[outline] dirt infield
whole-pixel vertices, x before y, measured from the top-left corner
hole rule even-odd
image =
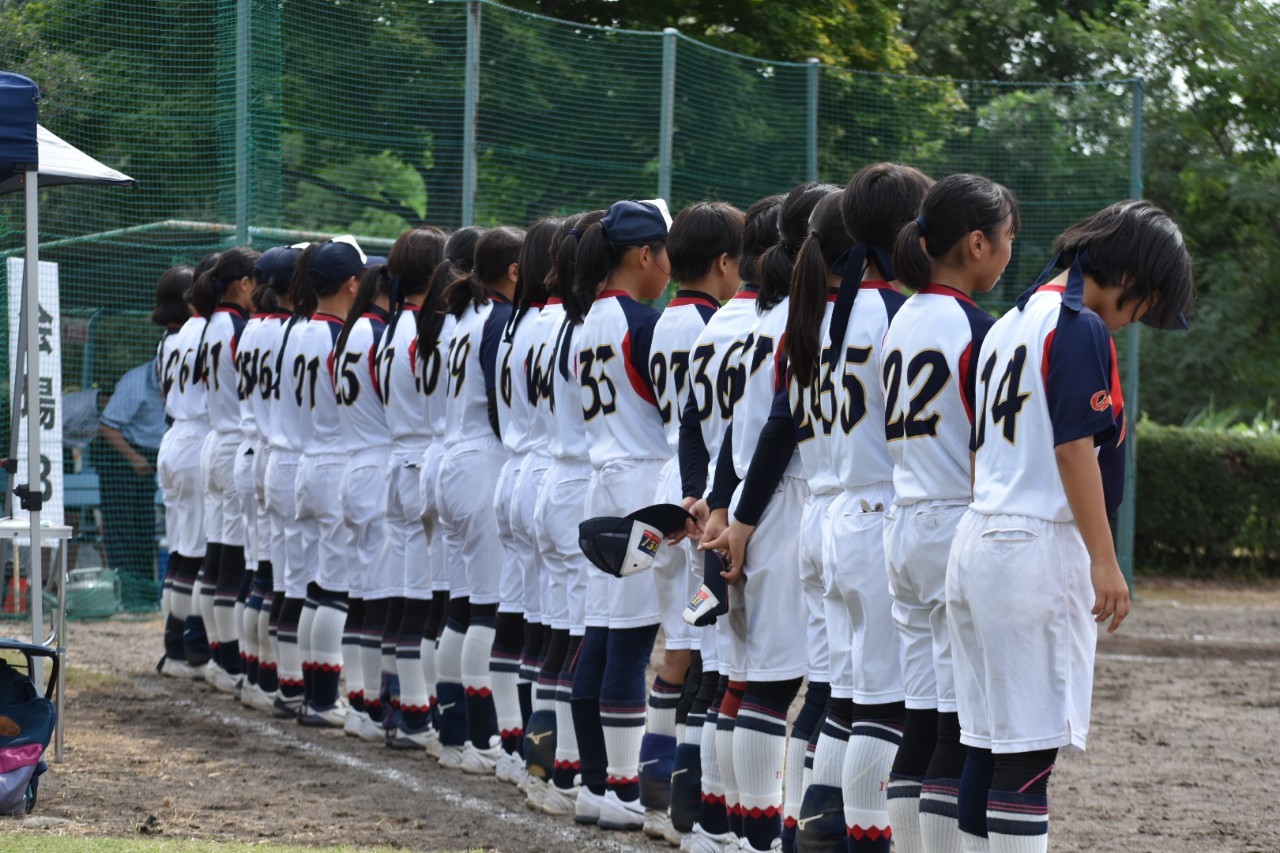
[[[266,840],[299,844],[389,845],[417,850],[488,849],[506,851],[669,850],[637,836],[611,834],[528,812],[513,787],[428,766],[420,754],[399,753],[341,736],[268,719],[201,685],[160,678],[152,669],[160,644],[160,621],[74,624],[69,633],[70,663],[77,671],[68,698],[65,760],[43,778],[36,822],[0,822],[0,833],[51,832],[70,835],[151,836],[248,843]],[[1139,589],[1141,601],[1118,636],[1101,638],[1089,753],[1060,760],[1052,784],[1052,848],[1059,851],[1280,851],[1280,823],[1275,814],[1280,781],[1275,734],[1280,718],[1280,587],[1244,589],[1162,584]],[[21,627],[11,622],[5,632],[22,637]]]

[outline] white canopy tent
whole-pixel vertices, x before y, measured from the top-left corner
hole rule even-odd
[[[26,368],[38,364],[38,331],[31,319],[38,315],[39,187],[75,184],[102,184],[120,186],[136,186],[134,179],[97,161],[41,126],[37,125],[38,159],[37,171],[16,172],[0,181],[0,195],[25,189],[25,238],[24,287],[17,354],[13,368],[11,445],[17,441],[24,376],[27,401],[39,399],[38,370]],[[40,645],[49,642],[44,634],[41,566],[41,532],[39,503],[29,510],[30,544],[33,570],[30,581],[33,642]],[[40,460],[40,430],[29,423],[27,460]],[[12,446],[8,450],[11,455],[17,447]],[[28,474],[27,483],[34,482]],[[28,413],[35,407],[27,406]]]

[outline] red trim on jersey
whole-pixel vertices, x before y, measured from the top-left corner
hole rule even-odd
[[[421,306],[417,304],[405,302],[401,309],[402,311],[417,312],[421,310]]]
[[[975,417],[972,402],[968,396],[967,383],[973,352],[973,343],[970,339],[959,359],[959,390],[962,403],[971,426],[973,426]]]
[[[1065,293],[1067,288],[1063,285],[1051,284],[1046,284],[1037,288],[1035,292],[1050,292]]]
[[[245,318],[250,317],[250,312],[246,309],[234,303],[221,303],[215,310],[214,314],[221,313],[236,313]]]
[[[361,315],[361,319],[380,320],[385,323],[388,319],[387,316],[373,312],[367,312]]]
[[[775,396],[787,383],[787,358],[784,354],[786,350],[786,335],[785,330],[780,337],[773,353],[774,367],[774,376],[773,389]]]
[[[610,298],[623,297],[630,298],[630,294],[624,290],[618,289],[609,289],[601,291],[597,296],[596,301]]]
[[[976,303],[971,296],[957,289],[947,285],[936,283],[929,283],[918,291],[920,294],[949,296],[976,306]]]
[[[745,289],[738,291],[731,299],[750,299],[755,300],[758,296],[758,291]]]
[[[621,348],[628,379],[634,391],[643,399],[652,405],[656,406],[657,402],[643,376],[633,364],[630,332],[628,331],[621,344]]]
[[[556,296],[552,296],[547,299],[546,305],[550,306],[555,305],[563,305],[563,298]]]
[[[376,344],[371,344],[368,354],[368,361],[367,359],[369,373],[371,380],[371,385],[379,401],[383,399],[379,385],[376,369],[375,360]]]
[[[667,307],[678,307],[688,305],[704,304],[714,309],[718,309],[721,304],[710,295],[706,293],[683,291],[689,295],[682,296],[678,295],[669,302]]]
[[[887,282],[882,280],[866,280],[861,282],[860,289],[875,290],[894,290],[895,288]]]
[[[326,358],[326,367],[330,382],[330,387],[336,390],[335,379],[335,352],[331,349]]]
[[[311,320],[320,320],[328,322],[335,322],[340,325],[344,325],[344,320],[334,315],[323,312],[317,312],[311,316]]]
[[[529,307],[532,309],[536,309],[540,310],[546,306],[546,302],[532,302]]]
[[[288,312],[277,311],[265,315],[265,319],[272,319],[287,320],[291,318],[292,314]]]
[[[1056,332],[1056,329],[1049,332],[1044,341],[1041,370],[1043,383],[1046,390],[1048,389],[1051,352]]]
[[[1112,411],[1117,420],[1122,420],[1124,415],[1124,404],[1120,373],[1114,339],[1110,340],[1111,373],[1111,385],[1110,394]],[[1120,434],[1117,440],[1117,445],[1124,441],[1128,425],[1122,421]]]

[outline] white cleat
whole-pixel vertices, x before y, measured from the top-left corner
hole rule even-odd
[[[450,769],[461,768],[464,755],[465,747],[458,745],[441,745],[441,750],[438,759],[438,763],[440,767]]]
[[[745,838],[740,839],[738,850],[742,853],[771,853],[782,850],[782,842],[781,838],[774,838],[771,843],[770,847],[766,850],[759,850],[751,845]]]
[[[438,731],[433,727],[428,729],[424,743],[424,749],[428,758],[433,759],[438,761],[441,756],[442,748]]]
[[[681,847],[683,851],[686,838],[688,842],[688,853],[728,853],[739,850],[738,839],[732,832],[716,835],[706,832],[699,824],[695,824],[692,833],[682,837]]]
[[[252,709],[269,713],[273,710],[275,696],[267,693],[258,685],[246,685],[242,690],[241,700],[243,704]]]
[[[392,749],[407,750],[425,750],[433,730],[427,727],[418,732],[410,732],[401,726],[387,736],[386,745]]]
[[[348,708],[339,704],[335,704],[329,708],[317,709],[309,705],[305,706],[298,720],[299,724],[308,727],[341,729],[345,727]]]
[[[666,810],[652,809],[646,809],[644,813],[643,826],[643,832],[645,836],[659,840],[666,841],[673,846],[678,846],[680,841],[680,833],[673,828],[669,814]]]
[[[527,776],[526,802],[526,806],[533,811],[542,811],[545,800],[550,786],[546,781],[538,777]]]
[[[189,679],[197,677],[195,670],[184,660],[176,660],[172,658],[165,657],[157,668],[157,671],[164,676],[183,679]]]
[[[242,676],[229,673],[219,667],[215,667],[212,672],[212,676],[206,674],[206,681],[218,691],[232,695],[236,693],[238,687]]]
[[[348,707],[346,713],[343,729],[346,734],[367,742],[376,743],[385,743],[385,731],[381,724],[372,720],[365,711],[357,711]]]
[[[595,794],[585,786],[579,786],[575,803],[574,822],[582,824],[596,824],[600,817],[603,796]]]
[[[576,786],[568,789],[563,789],[545,783],[540,806],[543,813],[554,816],[575,816],[580,789]]]
[[[476,775],[493,775],[502,752],[500,746],[495,746],[488,749],[482,750],[469,743],[464,749],[460,769],[465,773]]]
[[[638,799],[633,801],[621,801],[614,790],[607,790],[602,801],[597,825],[603,829],[622,831],[639,831],[643,829],[645,820],[644,809]]]
[[[525,780],[525,768],[523,758],[515,754],[501,751],[495,765],[495,775],[499,781],[517,785],[522,790],[527,791],[527,784]]]

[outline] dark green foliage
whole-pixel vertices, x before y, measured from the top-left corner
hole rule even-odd
[[[1163,426],[1144,421],[1138,428],[1137,512],[1135,538],[1135,565],[1140,571],[1201,577],[1280,577],[1280,436],[1256,437]]]

